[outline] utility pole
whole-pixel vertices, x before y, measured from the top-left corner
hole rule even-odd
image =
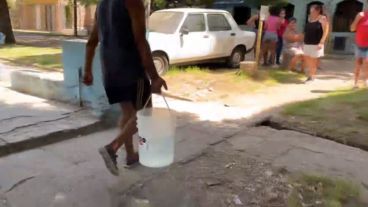
[[[74,17],[74,36],[77,37],[78,35],[78,16],[77,5],[78,7],[77,3],[77,0],[73,0]]]

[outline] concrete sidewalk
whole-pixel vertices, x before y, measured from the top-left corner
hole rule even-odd
[[[132,169],[124,169],[122,165],[125,156],[123,150],[119,154],[120,177],[110,175],[96,149],[111,141],[118,131],[114,129],[97,133],[32,150],[7,156],[0,159],[1,172],[0,177],[0,200],[4,205],[0,207],[20,206],[35,207],[44,206],[67,207],[71,206],[80,207],[98,207],[102,206],[123,207],[168,207],[179,206],[192,207],[211,206],[215,207],[230,206],[236,206],[234,198],[245,206],[253,207],[268,206],[287,206],[285,205],[261,205],[276,200],[281,203],[289,190],[287,180],[290,173],[302,172],[332,176],[339,176],[362,185],[363,199],[367,189],[368,153],[364,151],[330,141],[291,131],[278,131],[267,127],[243,128],[239,132],[240,125],[228,130],[233,134],[223,134],[217,122],[204,122],[183,113],[182,116],[187,118],[181,120],[176,139],[176,155],[175,164],[168,168],[160,169],[151,169],[140,166]]]
[[[0,156],[12,152],[30,148],[64,139],[73,137],[91,130],[97,130],[100,123],[99,119],[95,118],[89,111],[81,108],[64,104],[54,102],[13,91],[5,87],[0,87]]]

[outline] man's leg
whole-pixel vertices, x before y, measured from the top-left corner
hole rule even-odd
[[[127,158],[127,164],[132,163],[132,161],[138,161],[138,156],[134,152],[132,140],[133,135],[137,132],[136,123],[136,111],[131,103],[122,103],[121,105],[123,116],[120,122],[121,130],[117,138],[108,145],[99,149],[99,151],[103,159],[108,170],[114,175],[119,175],[119,170],[117,164],[117,158],[116,153],[120,147],[124,144],[126,144]]]
[[[361,58],[356,58],[355,68],[354,77],[354,87],[358,87],[358,85],[360,74],[361,68],[363,64],[363,59]]]
[[[133,135],[138,132],[136,125],[136,111],[132,103],[126,102],[127,103],[122,103],[120,104],[122,111],[122,117],[120,121],[119,122],[120,132],[116,139],[114,140],[108,145],[113,151],[115,153],[120,149],[123,144],[125,144],[126,154],[127,152],[127,158],[130,158],[135,156],[136,155],[134,151],[133,142]]]

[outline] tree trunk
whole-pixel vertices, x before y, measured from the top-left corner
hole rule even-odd
[[[6,35],[5,43],[10,44],[16,43],[15,42],[15,40],[13,32],[10,18],[9,9],[7,2],[7,0],[0,0],[0,32],[1,32]]]

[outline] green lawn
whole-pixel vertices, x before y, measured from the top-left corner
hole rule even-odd
[[[360,202],[360,190],[359,186],[351,182],[344,180],[334,178],[330,178],[322,176],[310,175],[297,175],[290,179],[291,185],[293,187],[292,192],[289,198],[288,203],[288,207],[301,207],[305,206],[324,207],[363,207],[367,205]]]
[[[16,45],[14,46],[10,46],[0,47],[0,59],[7,61],[11,64],[25,66],[32,66],[37,67],[42,69],[55,70],[61,70],[62,66],[61,56],[62,50],[57,48],[36,47]]]
[[[293,104],[286,106],[281,116],[281,120],[280,122],[288,127],[299,129],[324,137],[346,144],[359,147],[368,150],[368,106],[368,90],[360,90],[356,91],[348,90],[341,90],[322,98]]]

